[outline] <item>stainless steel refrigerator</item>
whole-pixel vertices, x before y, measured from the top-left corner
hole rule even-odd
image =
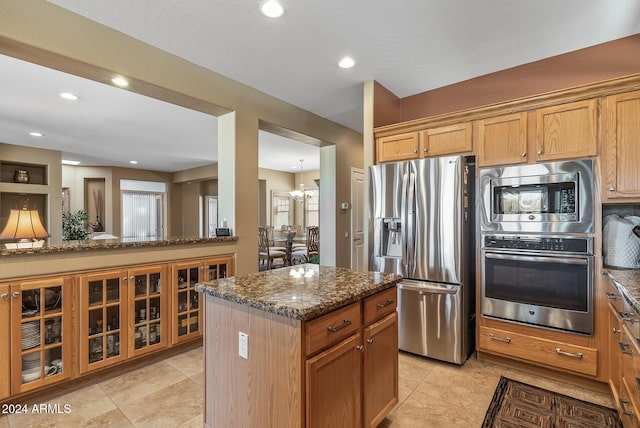
[[[405,277],[398,286],[399,348],[405,351],[462,365],[473,349],[475,300],[475,263],[473,214],[474,166],[465,157],[454,156],[375,165],[370,167],[370,215],[369,240],[370,270],[395,273]]]

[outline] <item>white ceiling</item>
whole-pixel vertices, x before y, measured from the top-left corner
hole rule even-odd
[[[403,0],[325,0],[321,2],[281,0],[286,12],[280,19],[265,18],[258,10],[259,0],[111,0],[107,2],[84,0],[49,0],[53,3],[305,109],[354,129],[362,131],[362,82],[374,78],[401,98],[478,76],[634,34],[640,33],[640,3],[636,0]],[[158,155],[153,168],[141,165],[144,169],[177,170],[215,160],[215,141],[209,140],[216,123],[200,113],[186,112],[180,122],[157,120],[164,114],[175,115],[180,108],[170,105],[164,113],[144,107],[155,115],[148,128],[128,128],[124,118],[115,116],[120,109],[114,100],[94,109],[87,104],[92,95],[77,94],[84,98],[73,109],[81,110],[83,129],[77,129],[79,121],[70,122],[62,117],[68,105],[60,103],[41,108],[52,117],[48,135],[61,135],[58,149],[71,153],[140,160]],[[261,147],[260,166],[288,170],[303,157],[305,169],[315,169],[308,154],[295,153],[295,149],[278,150],[275,158],[284,159],[283,152],[291,156],[286,166],[264,166]],[[351,55],[357,62],[354,68],[342,71],[336,64],[342,55]],[[22,124],[36,108],[25,106],[26,110],[11,117],[12,124]],[[128,137],[114,134],[115,130],[131,133]],[[11,88],[1,84],[2,97]],[[270,134],[260,133],[261,145]],[[105,137],[97,137],[97,130],[104,130]],[[49,88],[53,96],[62,89]],[[42,96],[45,88],[39,88],[36,95]],[[127,91],[116,90],[119,97]],[[145,120],[137,116],[135,124]],[[137,103],[127,98],[124,103]],[[190,125],[179,129],[181,123]]]

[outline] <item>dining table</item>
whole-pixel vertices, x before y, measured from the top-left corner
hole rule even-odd
[[[284,244],[285,251],[285,255],[284,266],[291,266],[293,263],[292,255],[293,253],[293,246],[294,242],[299,243],[306,244],[306,237],[295,236],[295,232],[290,232],[285,236],[273,238],[274,243]]]

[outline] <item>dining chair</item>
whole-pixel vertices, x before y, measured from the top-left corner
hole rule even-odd
[[[267,229],[268,236],[269,246],[270,251],[281,251],[286,252],[286,247],[282,246],[279,246],[275,245],[274,234],[274,230],[273,226],[268,225],[264,227]]]
[[[269,243],[268,231],[266,227],[259,227],[259,254],[260,268],[273,269],[273,261],[281,258],[283,265],[287,254],[283,251],[270,250]]]
[[[299,262],[303,257],[311,258],[315,255],[319,254],[319,227],[317,226],[307,227],[307,239],[305,247],[297,250],[294,248],[292,259]]]

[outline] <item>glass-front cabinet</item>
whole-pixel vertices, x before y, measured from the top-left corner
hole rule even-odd
[[[10,284],[0,283],[0,401],[9,396],[11,392],[10,375],[10,353],[11,349],[10,334],[10,305],[11,301],[10,296],[11,291]]]
[[[173,314],[172,343],[174,344],[189,340],[202,335],[203,325],[203,314],[201,298],[201,294],[195,291],[195,283],[223,278],[233,275],[233,257],[224,256],[173,264],[171,270],[173,289]]]
[[[128,297],[127,292],[128,272],[120,270],[83,275],[80,280],[80,299],[81,303],[80,330],[81,343],[80,350],[80,371],[85,372],[121,361],[127,358],[127,305]]]
[[[163,265],[144,267],[129,271],[128,282],[129,306],[128,311],[129,331],[129,357],[153,351],[166,346],[168,342],[166,333],[167,329],[166,317],[167,309],[165,285],[165,269]]]
[[[68,378],[73,374],[71,352],[73,345],[71,330],[72,316],[72,294],[73,280],[69,277],[50,277],[39,280],[11,283],[12,369],[12,392],[17,393],[29,391]]]

